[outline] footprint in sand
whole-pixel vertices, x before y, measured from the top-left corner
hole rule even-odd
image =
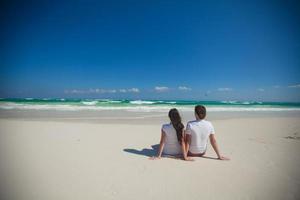
[[[292,135],[294,136],[289,136],[283,137],[286,139],[300,140],[300,136],[296,136],[298,135],[298,132],[296,132]]]

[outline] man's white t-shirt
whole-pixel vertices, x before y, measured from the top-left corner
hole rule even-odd
[[[163,153],[170,155],[175,155],[182,154],[182,151],[181,146],[178,141],[176,131],[172,124],[170,123],[168,124],[164,124],[162,127],[162,129],[165,133],[165,143],[163,151]]]
[[[196,121],[191,121],[187,123],[186,130],[186,134],[189,134],[191,137],[191,141],[189,150],[191,153],[198,154],[204,153],[206,151],[209,137],[210,134],[215,134],[214,128],[210,121],[202,120],[194,120]]]

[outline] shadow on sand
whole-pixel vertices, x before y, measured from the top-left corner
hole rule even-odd
[[[152,145],[151,148],[152,149],[145,148],[141,150],[134,149],[130,149],[128,148],[122,150],[125,151],[125,152],[135,154],[144,156],[149,157],[156,156],[159,146],[159,144],[154,144],[156,145]]]
[[[134,154],[148,157],[156,156],[158,151],[159,145],[160,144],[156,144],[151,146],[151,150],[150,148],[145,148],[141,150],[133,149],[128,149],[130,148],[123,149],[124,152],[125,150],[125,152]],[[203,156],[200,157],[202,158],[216,160],[220,160],[218,159],[217,158],[203,155]],[[164,157],[175,158],[179,159],[177,158],[179,157],[174,156],[170,156],[164,155]]]

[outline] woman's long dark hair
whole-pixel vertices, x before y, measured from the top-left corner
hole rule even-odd
[[[181,118],[179,113],[177,109],[175,108],[174,108],[169,111],[169,114],[168,114],[172,124],[176,131],[178,142],[181,142],[182,140],[183,135],[182,135],[184,127],[183,123],[181,122]]]

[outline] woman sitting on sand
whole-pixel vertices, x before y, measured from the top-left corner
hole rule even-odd
[[[181,123],[181,118],[179,113],[177,109],[174,108],[169,111],[169,117],[171,122],[167,124],[164,124],[161,129],[161,138],[157,156],[156,157],[152,157],[152,159],[158,159],[162,157],[162,154],[171,156],[175,156],[182,155],[184,160],[186,160],[191,161],[192,159],[188,157],[187,158],[187,153],[185,145],[184,134],[184,126],[182,122]]]
[[[206,114],[206,109],[205,107],[201,105],[197,105],[196,107],[195,105],[195,114],[196,120],[188,122],[187,125],[185,133],[186,137],[186,151],[188,152],[188,156],[198,156],[202,157],[205,153],[207,149],[208,138],[209,139],[212,146],[218,157],[218,159],[223,160],[229,160],[229,158],[227,158],[221,155],[219,151],[217,143],[215,137],[215,133],[214,128],[211,122],[205,120]]]

